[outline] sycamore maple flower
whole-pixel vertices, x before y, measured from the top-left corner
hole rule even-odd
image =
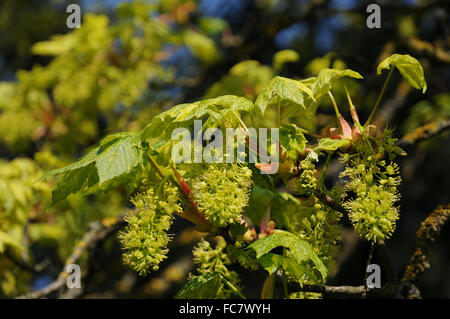
[[[213,163],[206,168],[202,174],[195,178],[192,182],[191,188],[194,201],[198,204],[200,210],[210,224],[217,227],[225,227],[230,224],[240,222],[242,214],[249,201],[249,194],[252,184],[252,172],[248,167],[237,164],[223,164]]]

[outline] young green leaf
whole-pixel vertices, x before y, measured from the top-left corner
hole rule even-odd
[[[284,64],[291,62],[296,62],[298,61],[300,57],[298,53],[296,51],[292,50],[282,50],[276,53],[275,54],[273,60],[273,66],[275,70],[281,70]]]
[[[12,237],[7,233],[0,230],[0,253],[3,253],[5,249],[6,246],[11,246],[16,248],[21,249],[23,248],[20,243],[19,241]]]
[[[276,197],[276,193],[269,189],[262,187],[258,186],[254,186],[250,198],[249,203],[245,210],[244,214],[252,220],[252,222],[259,225],[264,214],[274,198]]]
[[[222,58],[222,55],[215,44],[213,40],[206,36],[198,32],[191,30],[187,30],[184,34],[184,40],[186,44],[192,51],[194,55],[202,61],[208,64],[214,64]]]
[[[342,70],[334,69],[322,69],[316,77],[308,78],[301,82],[306,85],[310,85],[311,90],[315,99],[311,99],[311,98],[306,101],[306,106],[311,114],[314,114],[321,99],[331,89],[335,82],[344,77],[348,77],[357,79],[361,79],[363,78],[359,73],[349,69]]]
[[[274,273],[268,275],[264,282],[261,292],[261,299],[271,299],[273,298],[274,286],[275,288],[276,274]]]
[[[284,154],[289,158],[296,160],[300,152],[303,152],[307,141],[302,132],[300,128],[299,128],[294,124],[282,124],[279,131],[280,139],[280,145],[282,149],[283,154]]]
[[[221,286],[221,277],[219,273],[215,272],[205,274],[201,275],[187,282],[175,296],[174,299],[211,299],[215,298]]]
[[[192,103],[180,104],[175,106],[153,118],[151,122],[143,129],[142,135],[143,139],[162,137],[163,140],[170,140],[172,132],[176,127],[189,127],[194,124],[194,120],[207,120],[202,124],[213,126],[211,125],[230,127],[236,127],[240,122],[239,116],[241,112],[251,112],[253,108],[253,103],[249,100],[243,97],[239,97],[231,95],[226,95],[215,98]]]
[[[312,150],[317,151],[334,151],[342,147],[346,146],[350,144],[350,141],[345,139],[340,140],[338,139],[323,138],[319,140],[319,144]]]
[[[298,280],[302,280],[302,278],[305,274],[307,276],[316,283],[321,283],[321,280],[316,276],[314,272],[304,265],[299,263],[293,259],[289,257],[282,256],[277,254],[267,253],[256,260],[270,275],[275,274],[280,267],[284,269],[288,274],[292,276]]]
[[[305,94],[314,100],[313,92],[305,85],[302,82],[278,76],[277,75],[270,83],[258,96],[255,102],[255,106],[262,116],[268,107],[281,105],[279,106],[286,110],[283,113],[283,117],[289,117],[300,114],[306,110],[306,107],[304,103],[304,96]]]
[[[138,134],[130,133],[123,133],[108,136],[100,142],[99,146],[88,153],[78,161],[65,167],[47,172],[41,179],[51,176],[63,174],[62,178],[58,182],[56,189],[52,193],[52,205],[64,199],[70,194],[96,187],[96,190],[107,191],[126,181],[132,173],[142,162],[139,147],[140,138]]]
[[[382,70],[387,69],[389,70],[392,66],[397,68],[405,80],[413,87],[417,89],[422,89],[422,92],[425,93],[427,89],[427,85],[424,74],[424,71],[419,61],[411,56],[407,55],[394,54],[383,60],[378,66],[377,69],[377,75],[381,74]]]
[[[256,257],[259,258],[273,249],[280,246],[288,248],[296,262],[300,263],[308,261],[312,261],[321,275],[323,280],[325,280],[327,275],[327,271],[326,267],[307,242],[301,239],[295,235],[286,231],[277,230],[277,232],[269,236],[259,239],[250,245],[249,248],[253,249],[256,253]]]

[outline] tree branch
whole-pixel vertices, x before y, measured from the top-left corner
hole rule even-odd
[[[433,122],[420,127],[416,129],[412,132],[407,134],[398,141],[397,144],[400,147],[404,147],[411,146],[419,142],[441,134],[450,129],[450,120],[444,120],[439,122]]]
[[[65,266],[76,263],[85,251],[95,246],[99,242],[105,239],[124,224],[125,212],[112,220],[109,218],[94,222],[89,225],[90,229],[76,245],[72,253],[65,262]],[[66,284],[66,280],[69,274],[66,272],[65,267],[59,274],[56,280],[47,286],[41,289],[18,297],[20,299],[36,299],[45,297],[58,290]]]
[[[416,249],[410,260],[410,263],[407,267],[402,281],[411,282],[415,282],[418,276],[423,273],[426,269],[430,268],[428,257],[429,249],[431,245],[437,238],[442,228],[450,218],[450,204],[440,206],[433,211],[421,224],[417,232]]]
[[[389,297],[393,295],[388,291],[381,289],[371,288],[367,288],[363,285],[359,286],[330,286],[308,285],[304,285],[301,287],[297,284],[290,283],[289,287],[292,291],[299,292],[305,292],[320,293],[327,296],[334,297],[346,297],[352,296],[359,297],[363,296],[363,294]]]

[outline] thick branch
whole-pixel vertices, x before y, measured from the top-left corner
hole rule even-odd
[[[442,228],[449,219],[450,217],[450,204],[438,207],[422,222],[417,232],[416,249],[410,260],[410,263],[406,269],[403,280],[409,282],[415,282],[418,276],[430,267],[428,259],[428,254],[430,246],[437,238]]]
[[[317,189],[315,195],[322,203],[339,212],[346,216],[348,215],[348,211],[339,203],[337,202],[331,197],[320,189]]]
[[[363,285],[359,286],[328,286],[308,285],[304,285],[301,287],[297,284],[290,283],[289,287],[291,291],[302,292],[322,293],[324,296],[335,297],[348,297],[352,296],[357,297],[362,297],[363,294],[389,297],[393,295],[381,288],[380,289],[372,288],[367,288]]]

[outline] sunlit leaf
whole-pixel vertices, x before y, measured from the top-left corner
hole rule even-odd
[[[273,67],[277,70],[281,70],[284,64],[292,62],[296,62],[298,61],[300,57],[298,53],[296,51],[292,50],[282,50],[276,53],[275,54],[273,60]]]
[[[286,78],[277,76],[270,83],[258,96],[255,102],[256,109],[263,115],[268,107],[276,106],[280,106],[284,111],[282,115],[285,118],[300,114],[306,111],[306,107],[304,101],[306,96],[314,100],[314,95],[310,88],[309,88],[301,82]]]
[[[336,69],[322,69],[316,77],[308,78],[301,82],[307,86],[310,86],[312,92],[315,99],[308,99],[305,103],[306,107],[311,114],[314,114],[321,99],[327,92],[331,90],[335,82],[342,78],[347,77],[357,79],[361,79],[363,78],[359,73],[349,69],[342,70]]]
[[[222,56],[220,52],[216,46],[213,40],[206,36],[198,32],[191,30],[187,30],[184,36],[184,40],[187,46],[192,50],[193,54],[205,63],[212,64],[220,60]]]
[[[50,171],[44,175],[41,179],[50,176],[64,174],[58,182],[57,186],[52,193],[52,205],[66,198],[69,195],[93,187],[106,191],[128,180],[129,176],[141,163],[140,153],[138,147],[140,139],[139,135],[131,133],[123,133],[109,136],[104,139],[97,148],[91,151],[78,161],[68,166]]]
[[[397,68],[405,80],[413,87],[417,89],[422,89],[422,92],[425,93],[427,89],[427,84],[425,78],[423,69],[419,61],[412,56],[408,55],[394,54],[383,60],[378,66],[377,69],[377,74],[380,75],[383,69],[390,69],[392,65]]]
[[[249,100],[243,97],[239,97],[231,95],[226,95],[215,98],[191,103],[182,104],[175,106],[153,118],[151,122],[143,129],[143,139],[160,137],[162,135],[163,139],[169,140],[174,129],[178,127],[189,127],[194,124],[194,120],[206,120],[202,123],[205,125],[208,124],[217,126],[236,127],[239,123],[239,116],[241,112],[250,112],[253,108],[253,103]]]
[[[320,150],[329,151],[334,151],[342,147],[346,146],[350,144],[350,141],[345,139],[337,139],[323,138],[319,140],[319,142],[318,146],[313,149],[316,151],[322,151]]]
[[[294,124],[282,124],[279,130],[280,143],[283,153],[289,158],[296,160],[300,152],[303,152],[307,141],[302,132],[300,128],[299,128]]]

